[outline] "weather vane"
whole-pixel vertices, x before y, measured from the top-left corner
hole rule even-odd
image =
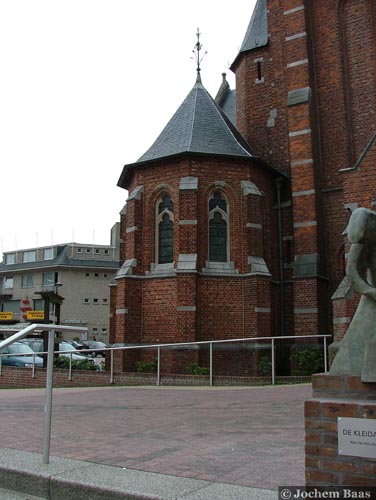
[[[203,59],[207,53],[206,51],[201,57],[200,53],[202,48],[202,44],[200,42],[200,37],[201,33],[199,32],[199,28],[197,28],[197,34],[196,32],[197,40],[197,41],[193,50],[194,58],[197,64],[197,80],[200,81],[200,74],[201,68],[200,66]]]

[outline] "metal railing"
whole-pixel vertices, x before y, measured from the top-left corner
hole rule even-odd
[[[35,352],[33,356],[32,377],[35,377],[35,356],[47,354],[46,394],[45,417],[44,443],[43,452],[43,464],[49,464],[51,425],[52,397],[53,365],[54,355],[63,353],[69,356],[69,369],[68,374],[69,380],[72,380],[72,354],[76,353],[110,352],[110,360],[109,381],[112,385],[115,381],[114,366],[114,353],[117,351],[124,351],[146,349],[157,349],[157,360],[156,383],[158,387],[161,383],[161,349],[174,348],[205,345],[209,345],[209,385],[213,387],[213,346],[220,344],[231,344],[245,342],[256,343],[260,341],[270,342],[271,362],[271,381],[274,386],[275,382],[275,368],[276,362],[275,343],[279,341],[305,339],[303,340],[312,339],[323,340],[324,371],[328,372],[327,347],[327,339],[332,335],[319,335],[264,337],[254,337],[235,339],[218,340],[193,342],[120,346],[96,349],[88,349],[65,351],[54,351],[54,331],[86,332],[88,328],[57,325],[51,325],[35,324],[29,326],[7,339],[0,342],[0,349],[9,345],[16,341],[21,339],[33,331],[38,330],[48,331],[49,335],[47,352]],[[0,376],[2,373],[2,357],[10,354],[0,354]]]
[[[209,345],[209,385],[213,386],[213,346],[219,344],[247,342],[269,341],[271,354],[271,377],[272,385],[275,385],[275,367],[276,363],[275,346],[276,341],[303,339],[323,339],[323,347],[324,369],[326,373],[328,369],[327,352],[327,338],[332,335],[306,335],[308,336],[258,337],[194,342],[177,343],[157,344],[149,344],[126,346],[121,346],[95,349],[91,348],[86,349],[58,351],[53,351],[54,355],[64,354],[69,357],[68,376],[69,381],[73,381],[73,354],[100,352],[110,352],[110,360],[109,381],[112,385],[115,379],[114,370],[114,352],[124,350],[157,349],[157,354],[156,385],[159,386],[161,382],[161,349],[166,348],[174,348],[188,346]],[[48,355],[48,351],[41,351],[30,354],[14,354],[14,356],[25,356],[32,355],[33,359],[31,377],[35,378],[35,356]],[[2,357],[12,355],[6,354],[0,354],[0,377],[2,373]],[[71,329],[75,327],[62,327],[61,328],[73,330]],[[0,341],[0,348],[4,347]],[[74,331],[79,330],[76,327]]]
[[[173,348],[187,346],[209,345],[209,385],[213,386],[213,346],[219,344],[225,344],[245,342],[249,342],[270,341],[271,359],[271,374],[272,384],[275,385],[275,342],[278,341],[304,339],[323,339],[324,372],[328,372],[327,349],[327,338],[331,337],[331,335],[308,335],[304,336],[286,336],[282,337],[278,336],[272,337],[254,337],[237,339],[233,339],[206,341],[178,343],[154,344],[131,346],[127,346],[111,347],[104,350],[111,352],[110,365],[110,382],[114,384],[114,365],[113,352],[119,350],[146,349],[157,349],[157,376],[156,385],[160,386],[161,349],[166,348]],[[96,350],[92,349],[89,351],[92,352]],[[104,349],[97,349],[101,351]]]
[[[77,332],[87,332],[87,327],[75,327],[50,324],[32,324],[4,340],[0,342],[0,349],[4,348],[21,339],[36,330],[47,331],[48,335],[47,367],[46,380],[45,412],[44,427],[43,452],[43,456],[42,458],[43,464],[48,464],[50,455],[51,427],[52,400],[53,378],[54,343],[55,331],[64,332],[62,331]],[[35,356],[33,359],[33,373],[35,369]]]

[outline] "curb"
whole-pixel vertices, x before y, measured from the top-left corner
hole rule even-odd
[[[35,453],[5,448],[0,448],[0,480],[1,488],[51,500],[117,500],[121,499],[132,500],[276,500],[278,495],[277,491],[234,485],[146,472],[56,457],[51,457],[50,464],[42,465],[42,455]]]

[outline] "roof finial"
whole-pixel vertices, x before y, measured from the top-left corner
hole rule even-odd
[[[201,68],[200,66],[203,59],[207,53],[206,51],[202,56],[200,56],[200,52],[202,48],[202,44],[200,42],[200,36],[201,34],[198,27],[196,35],[197,37],[197,43],[196,41],[195,47],[192,52],[194,53],[194,57],[196,61],[197,65],[196,72],[197,70],[197,77],[196,82],[200,82],[201,84],[201,79],[200,74]]]

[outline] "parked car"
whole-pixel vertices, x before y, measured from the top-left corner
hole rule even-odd
[[[72,360],[87,360],[90,353],[87,353],[81,352],[74,347],[70,342],[65,341],[61,341],[59,344],[59,351],[76,351],[72,353]],[[63,354],[65,353],[60,353],[60,356],[68,356],[69,358],[70,354],[69,353]]]
[[[87,348],[86,344],[75,340],[69,340],[69,344],[70,342],[74,347],[74,348],[78,350],[82,350]]]
[[[66,341],[60,341],[58,345],[58,351],[76,351],[72,353],[72,360],[80,361],[88,359],[88,355],[84,353],[80,353],[72,344]],[[27,344],[35,352],[43,352],[43,339],[39,339],[31,338],[27,339],[27,337],[20,342]],[[69,353],[60,352],[59,356],[64,356],[69,357]]]
[[[104,357],[105,355],[105,351],[103,350],[96,350],[99,349],[105,349],[109,347],[108,345],[100,341],[88,340],[83,343],[88,347],[85,347],[85,349],[95,349],[95,351],[90,351],[89,354],[94,357],[96,356],[100,356]]]
[[[43,360],[40,356],[36,355],[34,356],[34,352],[29,345],[22,342],[14,342],[14,343],[0,350],[0,354],[6,354],[6,356],[2,356],[2,364],[8,366],[13,366],[29,368],[33,367],[33,356],[36,367],[43,367]]]
[[[43,352],[43,339],[37,338],[25,338],[21,340],[20,341],[20,342],[27,345],[35,352],[40,353],[38,352]]]

